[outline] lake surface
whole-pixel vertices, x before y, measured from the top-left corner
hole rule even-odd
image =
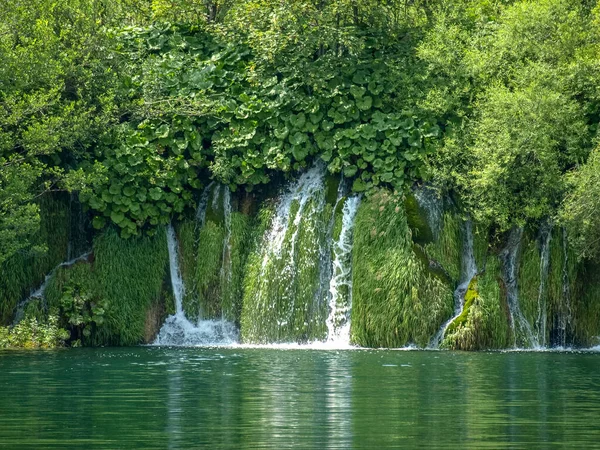
[[[356,350],[341,351],[229,348],[207,349],[175,349],[142,347],[123,349],[76,349],[47,352],[0,352],[0,448],[65,448],[140,449],[163,448],[251,449],[371,449],[419,447],[440,448],[537,448],[560,447],[587,448],[600,446],[600,353],[463,353],[412,351]]]

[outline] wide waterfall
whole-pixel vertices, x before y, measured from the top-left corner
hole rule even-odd
[[[238,334],[234,325],[224,320],[205,320],[199,319],[195,324],[189,321],[185,314],[183,306],[183,298],[185,294],[185,286],[180,272],[178,245],[176,234],[171,223],[167,229],[167,237],[169,256],[170,275],[173,294],[175,301],[175,314],[167,318],[154,343],[156,345],[190,346],[199,345],[223,345],[235,343],[238,339]]]
[[[326,322],[328,332],[327,341],[339,345],[350,345],[350,316],[352,304],[352,278],[351,269],[352,235],[354,220],[360,201],[360,196],[353,196],[349,198],[342,197],[338,202],[343,201],[342,218],[342,223],[339,235],[333,244],[332,276],[329,285],[330,298],[329,303],[329,315]]]
[[[325,192],[325,165],[318,164],[305,172],[280,196],[256,251],[251,255],[246,278],[242,319],[242,337],[245,342],[260,343],[287,342],[306,342],[326,339],[325,321],[327,313],[327,285],[330,278],[321,276],[328,264],[323,264],[323,258],[329,258],[329,217]]]
[[[431,341],[430,348],[438,348],[442,341],[448,328],[463,312],[465,305],[465,295],[473,279],[477,274],[477,266],[474,253],[474,246],[473,225],[471,220],[466,220],[463,225],[463,240],[461,260],[461,274],[460,283],[454,293],[455,304],[454,315],[447,321],[443,324],[438,332]]]
[[[506,290],[507,301],[509,309],[511,321],[511,325],[514,336],[514,347],[539,348],[539,344],[531,326],[520,309],[518,289],[518,270],[519,252],[523,235],[523,228],[519,227],[514,227],[509,234],[506,246],[500,253],[500,258],[502,262],[503,277]]]

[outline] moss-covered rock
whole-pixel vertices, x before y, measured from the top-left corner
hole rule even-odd
[[[364,199],[358,211],[354,231],[353,266],[353,280],[352,341],[359,345],[374,347],[399,347],[414,344],[424,347],[446,319],[451,315],[453,308],[452,288],[429,272],[429,266],[418,257],[413,250],[412,234],[409,228],[402,198],[388,191],[382,190]]]
[[[55,267],[69,258],[69,237],[70,219],[69,198],[66,194],[45,194],[39,199],[40,215],[40,230],[34,238],[35,248],[15,254],[0,266],[0,324],[9,324],[12,320],[17,304],[28,296],[32,290],[41,285],[46,275]]]
[[[441,347],[457,350],[479,350],[505,348],[509,345],[512,336],[508,318],[508,313],[499,283],[500,275],[500,265],[496,256],[489,256],[485,271],[472,280],[465,296],[465,305],[463,311],[448,328]]]
[[[404,202],[404,207],[406,215],[406,220],[408,225],[412,231],[413,240],[417,243],[424,245],[433,241],[434,239],[434,234],[427,220],[427,216],[425,211],[419,204],[413,192],[406,195]]]
[[[329,269],[322,259],[330,255],[328,244],[333,207],[325,198],[326,191],[322,189],[314,192],[309,198],[292,200],[288,215],[277,217],[272,206],[268,204],[259,215],[260,220],[254,233],[254,244],[245,269],[243,302],[241,324],[241,337],[244,342],[259,343],[282,342],[303,342],[324,339],[326,335],[327,295],[323,281],[324,270]],[[268,231],[274,227],[278,229],[272,234]]]

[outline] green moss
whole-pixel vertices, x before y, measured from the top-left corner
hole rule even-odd
[[[473,248],[475,260],[478,268],[482,268],[486,266],[487,260],[488,255],[491,250],[489,240],[489,230],[485,227],[480,224],[475,223],[473,227]]]
[[[453,310],[452,289],[428,271],[428,265],[424,264],[413,251],[413,242],[401,198],[387,191],[381,190],[363,201],[357,213],[354,231],[353,264],[353,281],[352,340],[356,344],[373,347],[399,347],[414,343],[424,347]]]
[[[322,288],[321,277],[322,273],[321,258],[327,235],[327,231],[332,212],[332,206],[325,202],[323,191],[307,201],[301,219],[296,223],[294,219],[299,207],[298,201],[294,201],[291,207],[286,232],[279,249],[272,249],[267,232],[273,216],[270,205],[260,215],[261,219],[254,234],[254,247],[248,258],[245,272],[244,295],[241,323],[241,332],[243,341],[257,343],[280,342],[304,342],[324,338],[326,333],[325,320],[327,310],[326,293]]]
[[[585,261],[580,264],[579,268],[578,277],[580,281],[580,286],[574,294],[573,311],[574,322],[573,325],[573,332],[574,344],[586,347],[600,345],[600,265],[590,261]]]
[[[0,266],[0,324],[9,324],[12,320],[16,305],[30,294],[31,290],[37,288],[43,281],[46,275],[56,266],[68,258],[68,243],[70,214],[68,196],[61,194],[48,194],[41,197],[39,201],[41,222],[39,231],[34,239],[36,246],[28,251],[21,252],[11,257]]]
[[[471,283],[465,297],[465,307],[462,313],[447,330],[442,346],[446,348],[457,350],[480,350],[506,348],[511,341],[511,330],[509,324],[508,310],[499,285],[500,275],[500,265],[497,257],[489,255],[487,259],[486,269]]]
[[[96,294],[103,299],[106,305],[104,324],[98,328],[94,341],[94,345],[130,345],[142,343],[146,335],[145,330],[147,313],[159,303],[165,302],[164,295],[168,290],[168,255],[165,230],[161,229],[152,237],[142,237],[126,239],[120,238],[116,231],[109,229],[94,240],[94,252],[95,258],[93,271]]]
[[[523,235],[521,246],[521,254],[519,264],[518,278],[519,300],[520,308],[525,318],[532,326],[532,330],[536,330],[536,324],[538,317],[538,306],[541,277],[541,261],[540,246],[538,240],[533,237],[533,233],[528,230]]]
[[[201,229],[199,234],[195,278],[196,293],[197,295],[196,302],[189,301],[184,308],[190,319],[196,320],[198,317],[207,318],[215,318],[221,316],[221,304],[220,291],[221,285],[220,272],[222,265],[223,243],[225,236],[225,231],[223,226],[215,223],[211,220],[207,220],[205,226]]]
[[[565,242],[565,236],[562,230],[558,228],[554,230],[550,248],[550,268],[548,280],[548,317],[549,329],[551,334],[550,338],[552,345],[560,345],[570,342],[576,324],[573,322],[574,310],[579,299],[577,295],[577,258],[568,247],[565,255],[565,246],[569,243]],[[561,319],[572,323],[566,323],[567,329],[561,331]]]
[[[404,202],[404,207],[406,214],[406,220],[408,225],[412,231],[414,241],[423,245],[433,241],[434,237],[433,232],[429,226],[425,212],[422,210],[413,192],[406,195]]]
[[[235,322],[239,324],[241,315],[242,306],[244,270],[249,248],[248,242],[249,236],[249,217],[241,213],[234,212],[231,216],[231,232],[229,249],[229,253],[224,256],[230,259],[230,274],[221,280],[223,284],[222,291],[222,307],[223,315],[227,320]]]
[[[445,333],[449,335],[455,332],[459,328],[465,325],[468,316],[471,308],[473,304],[479,295],[477,289],[477,277],[474,277],[470,282],[464,297],[464,307],[460,315],[453,320],[449,325]]]
[[[443,226],[438,239],[425,245],[425,249],[429,259],[438,263],[450,277],[455,285],[460,281],[461,261],[461,229],[460,218],[454,213],[446,212],[443,217]]]

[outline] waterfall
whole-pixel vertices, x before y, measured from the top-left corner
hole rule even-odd
[[[430,343],[430,348],[438,348],[444,338],[447,329],[453,321],[457,319],[463,312],[465,304],[465,296],[471,282],[477,274],[477,267],[474,252],[474,245],[473,226],[471,220],[466,220],[463,225],[463,240],[461,262],[461,276],[460,283],[454,293],[455,307],[453,316],[443,324]]]
[[[330,251],[328,238],[328,220],[323,216],[326,204],[325,193],[325,164],[318,163],[293,182],[279,198],[272,214],[268,228],[265,232],[255,254],[250,257],[252,262],[250,272],[245,275],[253,280],[250,287],[246,289],[242,317],[245,341],[270,343],[275,342],[303,342],[326,338],[325,322],[327,303],[327,285],[331,277],[322,275],[330,268]]]
[[[232,231],[231,226],[231,216],[232,212],[231,203],[231,194],[230,189],[226,186],[222,186],[221,189],[223,201],[223,211],[226,234],[223,242],[221,274],[222,284],[230,282],[232,277],[231,254],[231,235]]]
[[[546,347],[547,323],[547,285],[549,273],[550,251],[550,247],[552,236],[552,224],[546,222],[540,231],[541,246],[540,253],[540,283],[538,295],[538,301],[537,305],[538,311],[536,323],[538,343],[543,347]]]
[[[350,345],[350,318],[352,303],[351,255],[352,251],[352,233],[356,214],[360,201],[360,196],[353,196],[346,199],[342,211],[342,226],[338,237],[333,244],[332,276],[329,285],[330,296],[329,301],[329,315],[326,322],[328,333],[326,341],[343,345]]]
[[[185,288],[179,267],[178,243],[174,227],[170,223],[167,229],[167,238],[172,289],[175,302],[175,314],[167,318],[160,331],[154,343],[156,345],[181,346],[210,345],[224,345],[237,342],[237,330],[233,324],[224,320],[198,320],[197,324],[193,324],[186,318],[183,306],[183,297],[185,293]]]
[[[297,243],[299,227],[303,214],[308,202],[315,197],[317,193],[323,193],[324,187],[324,167],[318,164],[303,174],[298,181],[291,186],[287,193],[283,195],[279,202],[269,231],[265,240],[267,247],[264,255],[263,264],[263,269],[271,256],[277,256],[281,254],[282,247],[287,234],[289,225],[293,225],[293,234],[290,241],[291,245],[290,258],[294,258],[295,254],[295,247]],[[297,208],[292,221],[290,222],[291,207],[294,202],[298,203]],[[324,199],[324,195],[319,198],[319,207],[323,207]]]
[[[81,261],[87,260],[91,253],[89,251],[79,256],[59,264],[48,273],[40,287],[34,291],[26,298],[19,303],[16,308],[15,316],[13,321],[13,325],[18,324],[23,319],[27,305],[32,301],[38,299],[43,300],[46,288],[49,282],[58,269],[62,267],[69,267]]]
[[[566,228],[563,228],[562,244],[563,244],[563,278],[562,282],[563,306],[559,319],[558,327],[559,329],[558,342],[561,347],[566,347],[567,343],[567,339],[568,327],[570,326],[572,318],[570,285],[569,272],[568,241]]]
[[[198,205],[196,212],[196,222],[199,226],[203,226],[206,218],[206,211],[208,204],[208,198],[210,194],[212,188],[215,182],[210,182],[204,189],[201,195],[199,200]]]
[[[443,220],[444,206],[443,201],[438,192],[434,189],[425,185],[419,188],[414,190],[415,197],[420,207],[424,210],[428,224],[433,235],[434,239],[438,239],[443,226]]]
[[[514,228],[511,230],[506,247],[501,251],[500,256],[502,263],[503,275],[511,321],[511,325],[514,335],[514,347],[522,345],[528,347],[539,348],[539,344],[529,323],[522,313],[519,303],[518,292],[518,258],[522,239],[523,231],[522,227]]]

